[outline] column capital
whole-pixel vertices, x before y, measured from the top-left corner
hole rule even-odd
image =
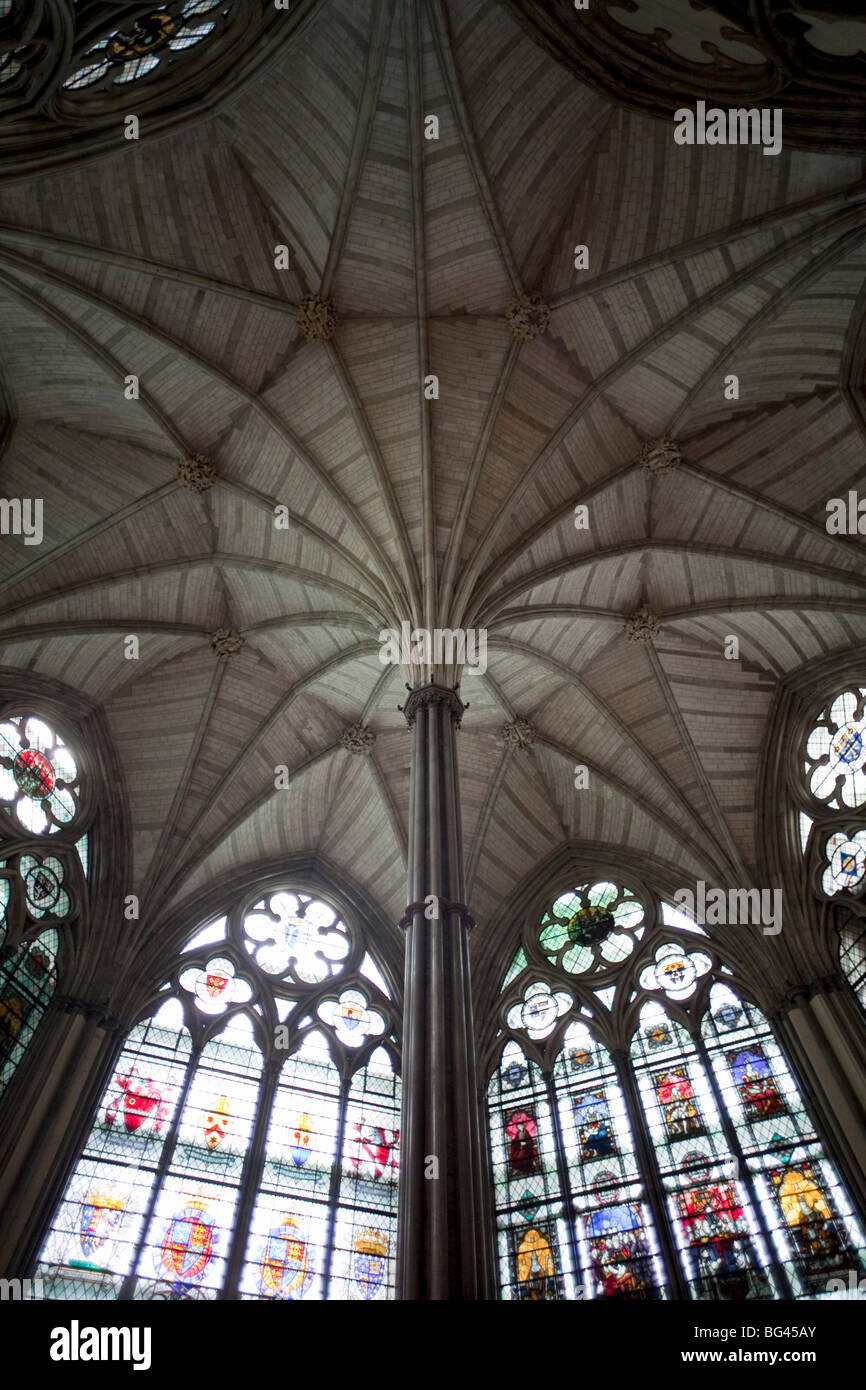
[[[810,997],[815,997],[821,995],[839,993],[845,991],[847,983],[838,971],[833,971],[815,979],[810,985]]]
[[[835,994],[843,991],[846,983],[838,972],[831,972],[811,981],[805,981],[792,985],[776,997],[775,1001],[766,1008],[765,1013],[770,1020],[783,1016],[793,1009],[801,1007],[818,996]]]
[[[109,1032],[123,1032],[125,1027],[122,1021],[108,1012],[106,1005],[67,995],[55,993],[49,1001],[48,1008],[71,1015],[77,1014],[82,1015],[89,1021]]]
[[[405,716],[408,727],[412,729],[419,708],[434,705],[444,705],[449,708],[452,721],[456,728],[460,728],[463,714],[469,705],[462,702],[457,693],[457,688],[442,686],[432,683],[414,688],[408,687],[409,693],[405,705],[397,707]]]
[[[450,900],[440,896],[431,894],[430,896],[437,898],[438,906],[446,912],[454,912],[459,916],[461,924],[471,931],[476,925],[475,919],[470,914],[468,908],[464,903]],[[416,912],[423,910],[428,906],[428,898],[420,901],[409,904],[404,914],[397,924],[399,928],[405,931],[412,925],[413,918]]]

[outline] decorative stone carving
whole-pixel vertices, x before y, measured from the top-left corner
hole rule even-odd
[[[641,608],[628,617],[625,624],[625,633],[627,640],[649,646],[660,631],[661,625],[659,618],[647,608]]]
[[[453,723],[459,730],[463,714],[470,704],[462,702],[454,689],[435,685],[431,684],[411,690],[404,706],[397,707],[404,714],[408,727],[412,729],[419,708],[435,704],[444,704],[449,706]]]
[[[517,748],[523,749],[531,747],[536,740],[537,734],[534,728],[524,716],[517,716],[513,722],[506,722],[502,728],[502,736],[507,745]]]
[[[177,477],[180,484],[198,492],[203,492],[211,488],[218,478],[213,462],[208,456],[201,454],[190,454],[179,460]]]
[[[682,457],[678,444],[666,437],[652,439],[647,439],[642,446],[640,460],[643,467],[647,472],[655,476],[664,475],[676,468],[682,461]]]
[[[222,660],[227,660],[236,655],[240,652],[245,642],[245,638],[234,629],[220,628],[213,632],[211,639],[211,646],[216,656]]]
[[[549,324],[551,312],[550,307],[540,293],[521,291],[512,301],[506,313],[506,317],[510,325],[512,337],[517,341],[531,341],[545,332]]]
[[[68,1015],[80,1014],[89,1021],[109,1032],[118,1032],[125,1031],[126,1025],[108,1011],[107,1005],[95,1003],[81,998],[55,993],[48,1002],[48,1008],[62,1012]]]
[[[306,338],[323,343],[331,341],[338,323],[337,313],[332,300],[311,295],[305,298],[298,307],[294,316]]]
[[[353,755],[369,756],[376,739],[376,735],[373,729],[360,723],[356,723],[347,727],[340,736],[340,745]]]

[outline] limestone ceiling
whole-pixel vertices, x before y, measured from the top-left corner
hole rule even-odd
[[[621,847],[679,875],[745,884],[755,881],[755,785],[769,706],[779,681],[811,659],[855,649],[866,634],[866,584],[860,539],[826,533],[826,503],[862,479],[860,335],[866,244],[866,181],[854,156],[677,146],[666,124],[620,108],[560,65],[494,0],[323,0],[300,35],[214,115],[158,138],[119,143],[114,154],[0,185],[0,370],[10,428],[2,457],[2,495],[44,498],[43,546],[5,537],[0,554],[0,662],[72,685],[103,706],[124,770],[132,824],[133,884],[151,928],[223,873],[288,854],[317,854],[363,890],[391,923],[404,911],[410,737],[399,711],[406,673],[379,662],[379,629],[401,623],[488,628],[488,673],[466,677],[460,752],[469,899],[480,953],[494,948],[496,919],[534,868],[567,840]],[[548,329],[533,341],[514,341],[505,312],[519,290],[539,291],[552,308]],[[340,320],[330,343],[306,339],[294,315],[305,294],[332,297]],[[655,477],[639,463],[643,439],[667,435],[681,446],[682,465]],[[200,493],[178,483],[178,459],[197,452],[213,459],[218,482]],[[624,618],[645,605],[662,619],[654,644],[626,641]],[[352,755],[339,740],[352,723],[370,724],[378,736],[369,756]],[[530,749],[507,745],[501,726],[526,715],[538,734]],[[246,638],[239,654],[219,660],[209,638],[220,627]],[[723,399],[724,375],[740,376],[740,400]],[[274,269],[275,244],[290,246],[291,270]],[[423,139],[424,115],[439,116],[439,141]],[[139,635],[140,659],[124,660],[124,635]],[[574,270],[575,244],[589,246],[590,270]],[[723,659],[726,635],[739,636],[740,661]],[[291,528],[274,529],[275,505],[289,506]],[[422,398],[427,374],[439,376],[439,400]],[[141,399],[124,398],[127,375],[140,377]],[[589,529],[574,529],[576,504],[589,506]],[[574,789],[575,765],[589,767],[589,789]],[[273,788],[278,764],[290,768],[289,789]]]

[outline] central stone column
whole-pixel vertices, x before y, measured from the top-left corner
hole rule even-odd
[[[407,932],[404,1005],[403,1084],[397,1297],[414,1300],[482,1300],[492,1297],[491,1265],[492,1239],[485,1216],[485,1157],[475,1056],[467,936],[473,924],[466,907],[457,760],[456,735],[465,708],[454,689],[432,684],[412,690],[403,709],[412,735],[408,888],[409,906],[401,924]]]

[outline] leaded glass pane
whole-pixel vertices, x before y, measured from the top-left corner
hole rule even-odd
[[[312,1033],[282,1067],[267,1134],[264,1170],[252,1221],[241,1285],[242,1296],[296,1301],[302,1298],[321,1299],[324,1294],[333,1167],[338,1145],[340,1109],[340,1082],[322,1034]]]
[[[74,820],[80,807],[80,782],[77,762],[72,752],[58,733],[44,721],[32,715],[11,715],[0,723],[0,802],[11,817],[32,834],[53,834]]]
[[[60,937],[55,929],[48,929],[34,941],[27,941],[12,951],[0,947],[0,1093],[5,1088],[20,1062],[53,993],[56,985],[56,961]],[[0,878],[0,903],[4,891],[9,892],[6,882]]]
[[[807,740],[804,767],[810,793],[817,800],[834,809],[857,808],[866,800],[866,689],[853,688],[840,693],[820,715]]]
[[[387,1051],[378,1047],[365,1067],[353,1077],[349,1090],[345,1119],[338,1209],[336,1213],[333,1262],[328,1298],[370,1301],[394,1297],[399,1161],[400,1082]]]
[[[862,893],[866,876],[866,829],[848,832],[839,830],[828,837],[824,852],[826,864],[821,881],[822,890],[829,897],[843,892],[858,896]]]
[[[194,934],[164,990],[169,996],[154,1018],[131,1031],[40,1259],[50,1297],[181,1299],[383,1300],[394,1296],[401,1087],[388,1048],[375,1042],[397,1023],[384,975],[334,908],[321,900],[281,891],[244,901]],[[244,1185],[255,1170],[258,1186],[245,1229],[236,1230]],[[339,971],[347,972],[346,988],[325,999],[314,986]],[[238,1250],[244,1257],[239,1271],[226,1285]],[[273,1069],[263,1082],[264,1051]]]
[[[781,1296],[770,1275],[768,1253],[746,1184],[739,1180],[738,1165],[727,1138],[711,1084],[695,1045],[684,1028],[669,1018],[659,1004],[644,1004],[631,1048],[636,1078],[663,1185],[665,1200],[685,1279],[694,1298],[722,1300]]]
[[[622,964],[634,950],[635,941],[640,938],[644,915],[644,908],[633,891],[611,882],[604,881],[583,884],[559,896],[544,915],[539,932],[539,944],[550,961],[573,975]]]
[[[115,84],[128,84],[157,69],[167,54],[194,47],[216,30],[216,23],[207,17],[207,13],[220,7],[224,12],[231,8],[232,0],[187,0],[176,14],[162,8],[126,21],[124,26],[105,35],[86,52],[83,63],[63,82],[64,89],[71,91],[87,89],[109,74]]]
[[[543,1077],[537,1065],[526,1058],[515,1040],[505,1046],[499,1067],[489,1085],[491,1147],[502,1296],[509,1299],[547,1301],[576,1296],[567,1224],[568,1212],[563,1202],[556,1163],[554,1125]]]
[[[46,1298],[63,1299],[101,1299],[118,1297],[124,1276],[131,1272],[158,1165],[182,1089],[191,1048],[178,1002],[170,999],[152,1018],[136,1026],[130,1033],[99,1106],[93,1128],[73,1174],[39,1258],[38,1272],[44,1277]]]
[[[837,915],[837,926],[839,938],[840,965],[862,1007],[866,1008],[866,917],[856,915],[852,912],[845,911]]]
[[[338,973],[351,947],[346,926],[331,905],[304,895],[279,891],[261,899],[244,917],[245,946],[261,969],[271,976],[288,975],[300,982],[318,983]]]
[[[626,1104],[608,1051],[595,1041],[585,1024],[573,1023],[567,1031],[553,1071],[562,1140],[576,1222],[575,1226],[584,1297],[644,1299],[662,1296],[666,1286],[650,1214],[645,1203]]]
[[[826,1297],[830,1279],[853,1270],[863,1273],[866,1241],[832,1165],[827,1161],[797,1087],[765,1018],[757,1008],[737,998],[727,986],[714,985],[703,1027],[707,1047],[723,1098],[754,1181],[767,1225],[796,1297]]]
[[[194,1072],[181,1117],[168,1175],[162,1186],[137,1269],[135,1297],[183,1298],[195,1292],[215,1298],[223,1285],[240,1183],[257,1105],[262,1059],[248,1019],[238,1014],[230,1018],[223,1031],[205,1046]]]
[[[522,946],[516,953],[503,982],[503,989],[527,967],[527,961],[526,954]]]

